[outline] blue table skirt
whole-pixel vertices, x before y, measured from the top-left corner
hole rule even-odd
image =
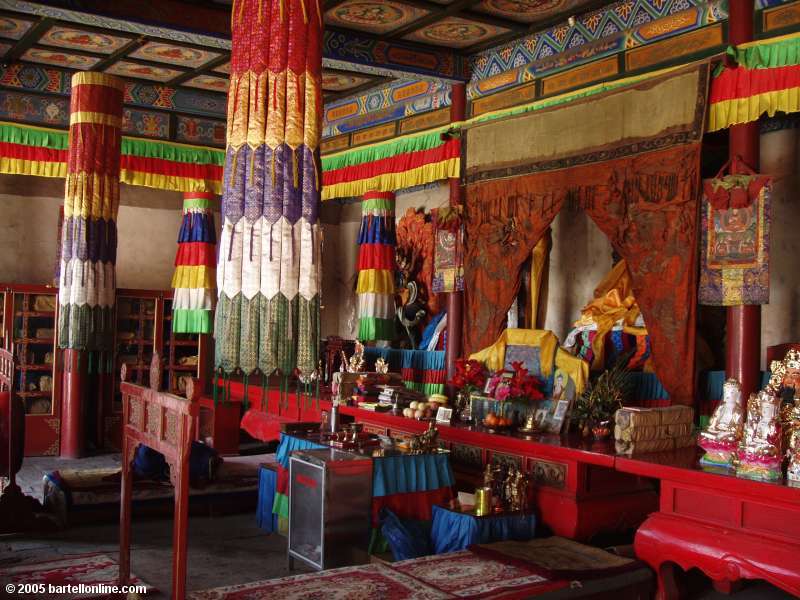
[[[289,454],[295,451],[317,449],[323,449],[326,447],[309,441],[304,439],[281,433],[279,445],[276,451],[276,460],[284,469],[289,470]]]
[[[425,492],[453,486],[454,480],[448,453],[440,454],[406,455],[373,458],[373,497],[380,497],[400,493]],[[293,451],[322,448],[326,447],[290,435],[281,434],[280,443],[276,452],[276,461],[288,470],[289,453]]]
[[[526,541],[535,538],[535,516],[531,514],[502,514],[480,517],[464,513],[452,511],[442,507],[434,506],[431,535],[431,540],[435,554],[464,550],[473,544],[481,544],[499,541],[510,540]]]
[[[449,454],[445,453],[438,454],[406,455],[373,458],[373,496],[378,497],[401,493],[433,491],[445,487],[450,487],[454,485],[454,478],[449,459]]]
[[[277,475],[276,471],[264,467],[260,467],[259,472],[259,481],[258,502],[256,512],[256,521],[258,527],[269,533],[277,530],[277,523],[278,515],[273,513],[273,505],[276,492]]]

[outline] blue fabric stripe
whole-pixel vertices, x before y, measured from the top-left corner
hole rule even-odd
[[[436,454],[391,456],[373,458],[373,496],[378,497],[401,493],[433,491],[445,487],[450,487],[454,485],[454,478],[449,459],[449,454],[444,453]]]
[[[366,361],[368,370],[374,370],[375,361],[379,358],[383,358],[389,365],[390,371],[397,372],[404,368],[412,368],[416,370],[440,370],[445,368],[445,351],[440,351],[406,350],[383,348],[367,347],[364,352],[364,356]]]
[[[359,232],[357,242],[359,244],[365,244],[369,243],[378,244],[396,244],[396,235],[393,218],[372,216],[362,218],[361,226]]]
[[[179,232],[177,243],[194,242],[203,242],[216,244],[216,231],[213,214],[195,213],[189,213],[183,214],[183,218]]]
[[[288,470],[289,466],[289,456],[291,452],[300,450],[319,449],[326,448],[324,446],[310,442],[309,441],[281,433],[279,445],[276,452],[276,460],[283,468]]]
[[[276,493],[277,473],[272,469],[260,467],[259,472],[259,481],[258,502],[256,512],[256,520],[257,526],[268,533],[271,533],[277,530],[277,523],[278,515],[273,513],[273,505]]]
[[[479,517],[466,513],[455,512],[439,506],[432,506],[433,514],[431,534],[431,540],[435,554],[459,551],[467,549],[470,545],[488,543],[507,540],[526,541],[535,538],[535,528],[536,520],[534,514],[503,514]]]
[[[454,479],[448,453],[423,455],[405,455],[373,458],[373,497],[379,497],[399,493],[424,492],[454,486]],[[318,449],[326,447],[282,433],[276,455],[276,462],[289,469],[289,453],[299,450]]]

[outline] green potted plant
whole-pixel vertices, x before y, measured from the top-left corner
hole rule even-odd
[[[599,375],[594,381],[590,381],[581,396],[577,399],[571,415],[582,434],[587,437],[592,434],[599,439],[605,439],[611,435],[611,418],[627,398],[630,390],[630,372],[626,367],[633,353],[629,351],[620,355],[612,367]]]

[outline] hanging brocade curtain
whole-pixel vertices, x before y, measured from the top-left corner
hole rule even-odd
[[[175,260],[175,270],[172,281],[174,292],[172,307],[173,311],[172,327],[175,333],[211,333],[213,329],[213,312],[215,296],[216,234],[213,211],[217,201],[213,193],[203,192],[184,192],[183,217],[178,237],[178,248]]]
[[[359,250],[357,267],[359,272],[357,285],[359,325],[358,339],[363,341],[392,340],[394,336],[395,305],[394,298],[395,287],[394,280],[396,235],[395,234],[395,194],[391,192],[373,192],[364,194],[362,204],[362,221],[358,238]]]
[[[120,131],[122,119],[124,82],[112,76],[93,72],[80,72],[72,77],[71,90],[70,123],[59,282],[59,347],[80,350],[111,350],[113,342],[113,308],[115,300],[115,267],[117,240],[116,220],[119,200],[120,149]]]
[[[321,128],[322,101],[320,83],[322,17],[318,0],[235,0],[232,10],[232,47],[222,208],[223,221],[217,270],[218,302],[215,320],[216,367],[228,374],[238,369],[248,375],[258,370],[267,375],[277,370],[289,375],[296,367],[304,375],[310,375],[316,367],[318,351],[320,236],[318,213],[321,182],[318,151]]]
[[[708,78],[708,65],[695,65],[670,70],[593,97],[591,102],[566,103],[555,110],[538,110],[536,102],[522,115],[469,129],[466,201],[465,312],[464,344],[466,353],[477,352],[494,342],[503,330],[507,312],[518,292],[522,266],[566,201],[585,210],[629,266],[632,290],[648,328],[654,369],[674,403],[694,403],[695,322],[697,291],[697,247],[700,156]],[[531,145],[519,140],[549,140],[546,144]]]

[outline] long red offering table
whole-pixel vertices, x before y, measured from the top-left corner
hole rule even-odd
[[[694,447],[673,452],[643,455],[634,459],[621,457],[616,458],[616,471],[660,479],[660,510],[650,515],[637,531],[634,548],[638,557],[648,563],[658,574],[660,598],[681,598],[682,589],[675,571],[676,564],[683,569],[698,568],[713,580],[719,589],[725,590],[740,579],[763,579],[792,594],[800,597],[800,489],[779,483],[760,482],[737,478],[730,472],[709,472],[698,468],[698,454]]]
[[[459,465],[477,473],[489,461],[512,462],[532,473],[535,483],[534,500],[539,520],[558,535],[584,541],[598,534],[622,531],[638,527],[635,543],[636,554],[658,573],[660,598],[680,598],[681,590],[675,567],[700,569],[724,590],[740,579],[761,579],[800,597],[800,488],[737,478],[731,473],[700,470],[696,448],[631,457],[615,454],[612,444],[591,442],[568,436],[536,436],[529,440],[517,435],[490,433],[479,427],[438,425],[440,438],[450,451],[452,464],[458,476]],[[274,421],[318,420],[321,411],[330,409],[329,401],[281,395],[276,389],[264,394],[266,410],[262,409],[261,389],[248,389],[251,424]],[[427,423],[387,413],[377,413],[353,407],[341,407],[340,411],[365,424],[365,430],[381,434],[412,435],[425,431]],[[243,389],[232,384],[230,397],[242,399]],[[281,425],[264,426],[275,429],[276,439]]]
[[[575,437],[539,436],[532,440],[512,435],[492,434],[475,427],[438,425],[439,438],[450,451],[451,461],[456,474],[461,470],[477,473],[489,462],[511,463],[533,474],[534,482],[534,501],[539,511],[538,519],[557,535],[585,542],[598,534],[619,532],[635,529],[657,506],[658,497],[653,481],[615,471],[613,445],[608,443],[587,443]],[[278,440],[281,424],[285,422],[319,420],[321,411],[331,409],[330,401],[282,394],[277,390],[269,390],[262,394],[261,388],[249,386],[247,392],[249,409],[242,420],[242,428],[258,439]],[[365,431],[386,435],[403,436],[416,435],[427,429],[428,423],[395,415],[342,406],[340,412],[365,425]],[[245,393],[242,384],[230,383],[230,398],[241,399]]]
[[[479,470],[489,462],[512,463],[532,474],[534,481],[534,501],[540,521],[558,535],[585,542],[598,534],[619,532],[636,528],[657,506],[657,495],[653,482],[633,475],[619,473],[614,470],[615,455],[611,443],[587,443],[575,437],[538,436],[531,440],[508,434],[493,434],[475,427],[438,425],[439,437],[450,451],[454,469],[461,465]],[[355,417],[357,421],[365,424],[365,431],[387,435],[418,435],[427,428],[427,423],[386,413],[372,412],[353,407],[340,407],[341,412]]]

